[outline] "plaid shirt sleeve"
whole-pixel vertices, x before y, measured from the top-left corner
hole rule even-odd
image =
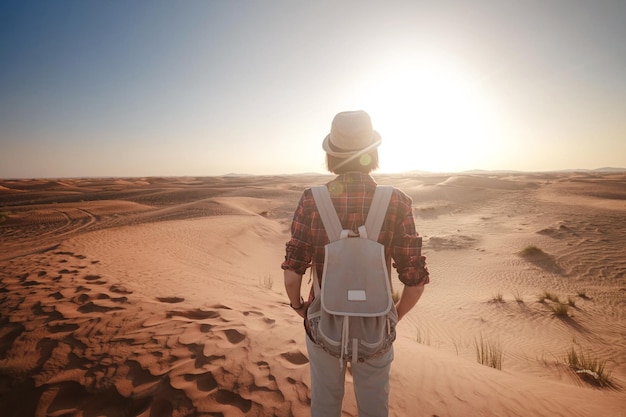
[[[307,202],[306,193],[304,193],[301,198],[294,213],[291,229],[291,239],[287,242],[285,259],[281,266],[285,270],[287,269],[292,270],[301,275],[305,273],[307,268],[310,266],[313,252],[311,230],[311,216],[307,212],[305,207]]]
[[[397,270],[400,281],[408,286],[415,286],[429,283],[429,274],[426,264],[426,259],[421,253],[421,238],[415,228],[411,199],[403,193],[397,192],[395,194],[396,198],[392,199],[387,215],[387,220],[391,221],[389,227],[393,232],[390,248],[391,256],[394,261],[393,265]]]

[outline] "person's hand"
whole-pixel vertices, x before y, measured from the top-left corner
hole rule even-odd
[[[416,286],[404,286],[400,299],[396,305],[396,309],[398,314],[398,321],[402,320],[402,319],[415,305],[420,298],[424,290],[424,284],[423,282]]]
[[[308,307],[309,307],[309,303],[308,301],[304,301],[299,309],[294,309],[297,313],[300,316],[304,319],[306,319]]]

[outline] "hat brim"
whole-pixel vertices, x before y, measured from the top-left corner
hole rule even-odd
[[[337,151],[332,149],[330,142],[330,133],[326,136],[322,144],[324,151],[329,155],[342,159],[355,158],[360,156],[371,151],[376,148],[381,144],[382,140],[381,136],[378,132],[374,130],[373,133],[373,142],[368,146],[364,148],[359,150],[345,151]]]

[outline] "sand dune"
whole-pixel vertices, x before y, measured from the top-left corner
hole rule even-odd
[[[0,404],[3,416],[307,416],[310,398],[307,357],[301,322],[287,305],[279,267],[293,210],[304,187],[330,177],[318,176],[230,177],[208,178],[146,178],[1,181],[0,190]],[[622,174],[570,174],[375,176],[380,183],[397,184],[413,198],[417,228],[423,236],[432,281],[419,305],[400,323],[391,383],[391,416],[621,416],[626,405],[626,266],[622,250],[626,245],[626,176]],[[575,372],[565,359],[571,349],[606,365],[605,379],[597,380],[588,372]],[[475,352],[480,344],[496,347],[502,355],[501,371],[478,363]],[[356,403],[348,388],[343,415],[356,416]]]

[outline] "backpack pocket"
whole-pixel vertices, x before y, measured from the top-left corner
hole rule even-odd
[[[386,352],[392,345],[396,337],[397,312],[394,305],[387,314],[379,317],[353,317],[349,319],[350,338],[358,340],[358,351],[357,356],[360,361],[366,360],[379,354]],[[309,334],[313,342],[321,347],[332,356],[348,361],[352,360],[353,348],[351,341],[342,347],[343,316],[336,316],[322,310],[320,299],[315,299],[309,308],[307,316]],[[342,348],[348,351],[342,353]]]
[[[392,345],[396,338],[397,313],[395,307],[385,316],[380,317],[370,323],[370,319],[362,323],[366,326],[370,325],[380,329],[374,332],[370,330],[364,330],[364,334],[370,335],[373,334],[378,334],[380,337],[374,339],[370,338],[363,338],[359,339],[359,349],[358,354],[359,358],[369,358],[379,353],[386,352]]]

